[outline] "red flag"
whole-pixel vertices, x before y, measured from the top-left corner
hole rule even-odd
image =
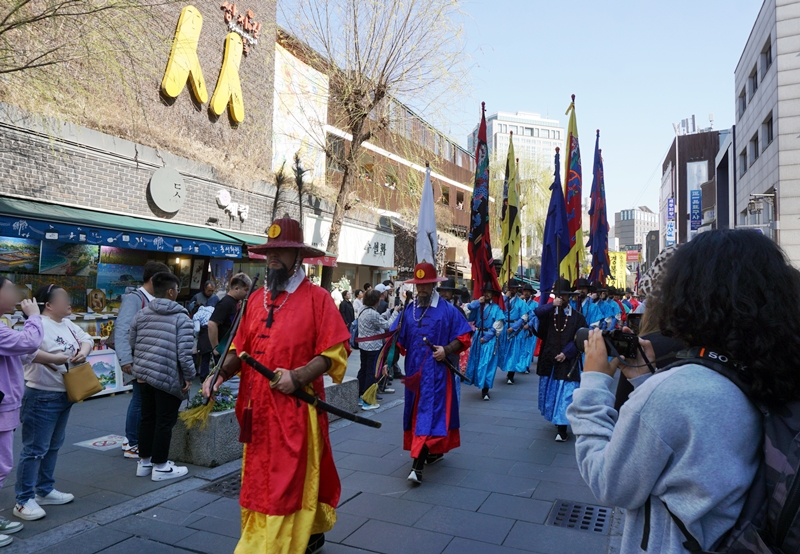
[[[489,283],[499,292],[500,288],[492,254],[490,238],[489,213],[489,170],[488,149],[486,135],[485,103],[482,103],[482,112],[475,155],[476,171],[471,203],[471,214],[468,249],[474,286],[473,298],[479,298],[483,293],[484,283]],[[503,307],[502,295],[498,299],[499,306]]]

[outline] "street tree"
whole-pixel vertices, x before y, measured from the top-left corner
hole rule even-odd
[[[343,149],[332,148],[328,141],[319,145],[331,161],[342,168],[341,181],[334,184],[336,197],[327,248],[330,253],[338,256],[339,238],[344,216],[356,204],[353,192],[361,171],[360,160],[365,142],[393,125],[401,125],[409,113],[395,109],[397,99],[410,105],[421,114],[445,103],[445,93],[461,85],[465,78],[463,48],[460,39],[461,32],[459,0],[288,0],[280,4],[282,22],[293,36],[304,43],[306,60],[326,73],[329,79],[328,124],[348,134],[348,145]],[[324,267],[320,284],[329,290],[332,278],[332,268]]]

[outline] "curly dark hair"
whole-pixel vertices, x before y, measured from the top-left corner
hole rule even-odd
[[[770,406],[778,406],[800,399],[800,372],[796,360],[800,347],[800,319],[796,313],[800,302],[800,273],[790,265],[782,250],[772,240],[752,230],[719,230],[700,234],[688,243],[681,246],[669,261],[661,283],[659,324],[662,334],[681,340],[690,346],[704,347],[723,352],[743,367],[754,398]]]

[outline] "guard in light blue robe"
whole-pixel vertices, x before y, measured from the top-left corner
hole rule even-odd
[[[473,337],[466,372],[467,376],[475,386],[481,389],[481,395],[484,400],[489,400],[489,391],[492,387],[497,368],[498,348],[498,341],[504,327],[505,313],[494,301],[495,295],[499,295],[499,291],[494,292],[489,284],[482,300],[475,300],[468,305],[469,312],[468,320],[476,326]]]
[[[535,313],[535,310],[539,305],[532,295],[536,292],[530,284],[526,283],[523,288],[523,300],[525,301],[527,312],[527,320],[522,330],[525,339],[523,364],[526,368],[526,373],[530,372],[530,366],[532,362],[537,344],[538,318]]]
[[[505,302],[505,314],[506,318],[504,334],[500,338],[501,358],[499,362],[499,368],[507,373],[507,384],[513,384],[515,373],[521,373],[527,370],[524,363],[525,334],[521,332],[528,319],[528,308],[525,302],[518,294],[520,290],[520,283],[513,279],[510,285],[510,293]]]

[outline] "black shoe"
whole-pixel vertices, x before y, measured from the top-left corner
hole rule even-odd
[[[425,461],[426,464],[431,465],[435,464],[443,459],[443,454],[430,454],[432,455],[428,455]]]
[[[555,438],[556,442],[567,442],[568,438],[568,433],[564,432],[565,433],[559,432],[558,432]]]
[[[310,537],[306,551],[306,554],[314,554],[320,551],[325,542],[324,534],[320,533],[318,534],[314,534]]]
[[[422,481],[422,472],[416,470],[412,468],[411,472],[407,478],[407,480],[415,484],[420,484]]]

